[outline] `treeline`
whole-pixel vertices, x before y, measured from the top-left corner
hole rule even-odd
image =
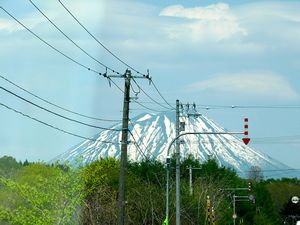
[[[26,225],[75,224],[91,225],[95,224],[108,225],[117,223],[117,210],[119,167],[119,161],[111,158],[97,161],[87,166],[76,165],[76,167],[56,164],[50,165],[43,163],[17,162],[14,158],[6,156],[0,159],[0,224]],[[233,195],[246,196],[255,196],[255,201],[236,201],[236,224],[255,225],[269,225],[290,224],[294,224],[295,215],[300,215],[299,203],[295,204],[290,201],[292,196],[300,196],[300,181],[296,179],[266,180],[252,180],[239,178],[234,170],[219,166],[213,159],[201,164],[190,156],[182,161],[181,170],[181,225],[212,224],[214,219],[216,225],[226,225],[232,224],[233,208]],[[146,160],[142,162],[129,162],[127,169],[126,200],[126,224],[151,225],[161,225],[165,218],[165,167],[160,161]],[[175,224],[175,160],[171,161],[170,224]],[[190,192],[189,173],[188,169],[190,165],[199,169],[193,171],[192,193]],[[233,188],[246,188],[246,190],[233,192]],[[249,181],[252,185],[252,190],[248,191]],[[214,214],[212,215],[211,207],[214,207]]]

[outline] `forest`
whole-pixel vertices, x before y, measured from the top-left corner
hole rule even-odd
[[[0,225],[46,225],[51,224],[72,225],[76,224],[89,225],[108,225],[117,223],[117,208],[119,173],[119,161],[112,158],[98,160],[88,165],[83,165],[79,162],[75,165],[48,164],[43,162],[18,162],[13,157],[3,156],[0,160]],[[263,171],[253,169],[248,178],[241,178],[234,170],[220,166],[213,158],[202,164],[189,155],[181,162],[181,225],[204,225],[208,224],[223,225],[233,224],[233,196],[244,196],[240,200],[235,202],[236,214],[236,224],[255,225],[265,225],[294,224],[300,214],[300,203],[292,203],[291,198],[295,196],[300,196],[300,180],[295,178],[263,179]],[[165,219],[165,193],[166,183],[165,176],[166,172],[165,165],[159,161],[145,160],[141,162],[128,162],[126,181],[126,224],[153,225],[162,225]],[[171,161],[170,213],[169,224],[175,224],[175,159]],[[188,169],[190,165],[198,170],[193,170],[192,186],[190,186],[189,173]]]

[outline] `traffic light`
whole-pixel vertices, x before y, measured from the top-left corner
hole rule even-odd
[[[252,192],[252,183],[250,181],[248,184],[248,191],[251,192]]]
[[[250,182],[248,182],[248,188],[249,196],[248,194],[249,201],[251,201],[254,205],[256,201],[256,200],[254,195],[252,194],[251,194],[253,189],[252,188],[252,183]]]

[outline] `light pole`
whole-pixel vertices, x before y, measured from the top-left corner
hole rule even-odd
[[[232,215],[233,221],[233,225],[237,224],[236,223],[236,217],[237,219],[236,210],[236,196],[234,193],[233,198],[233,217]]]
[[[170,164],[171,158],[168,156],[166,160],[166,202],[170,203],[169,202],[169,178]],[[165,218],[167,221],[166,225],[167,223],[168,225],[169,219],[169,204],[166,204],[166,218]]]
[[[244,132],[186,132],[178,135],[172,140],[168,147],[167,151],[166,174],[166,219],[167,225],[169,222],[169,179],[170,161],[170,149],[171,147],[174,143],[176,141],[181,137],[187,135],[209,135],[228,134],[244,134]],[[177,214],[180,213],[180,209],[176,209],[176,219],[180,217]],[[175,187],[179,189],[180,189],[180,185],[179,185]],[[179,190],[176,190],[176,193],[179,193]],[[177,199],[176,197],[176,201],[179,201],[178,197]],[[178,221],[176,221],[176,223],[177,225]],[[178,204],[177,204],[175,205],[180,205]]]

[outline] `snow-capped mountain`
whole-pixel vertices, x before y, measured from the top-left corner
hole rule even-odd
[[[221,165],[235,169],[241,176],[246,177],[251,166],[259,166],[263,171],[264,177],[276,177],[285,176],[294,177],[298,175],[294,173],[284,174],[279,173],[283,170],[287,171],[291,168],[256,150],[244,145],[241,139],[233,135],[227,134],[217,135],[187,135],[182,137],[180,141],[181,157],[191,154],[202,162],[211,157],[215,158]],[[164,161],[167,155],[167,150],[171,142],[175,137],[175,113],[162,113],[160,114],[143,114],[132,119],[129,126],[130,134],[129,132],[128,159],[134,161],[139,161],[146,157],[159,160]],[[55,158],[51,161],[68,161],[73,164],[80,158],[86,164],[101,158],[112,157],[120,158],[121,140],[121,132],[104,130],[97,134],[92,138],[81,143]],[[226,130],[206,117],[202,115],[196,118],[194,117],[181,117],[180,121],[185,122],[185,132],[227,132]],[[111,127],[113,129],[121,129],[121,123]],[[174,152],[175,148],[171,147],[171,152]]]

